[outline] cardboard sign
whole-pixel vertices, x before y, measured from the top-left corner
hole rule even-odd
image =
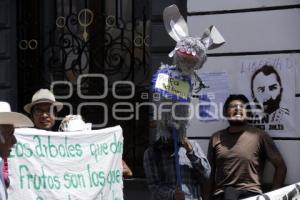
[[[174,66],[169,66],[169,67],[161,69],[153,76],[153,91],[168,99],[170,99],[174,101],[183,102],[188,102],[190,97],[191,87],[191,82],[190,77],[181,75],[175,68]]]

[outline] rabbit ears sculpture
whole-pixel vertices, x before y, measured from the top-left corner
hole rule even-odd
[[[177,6],[176,5],[172,5],[165,8],[163,14],[164,24],[166,29],[168,33],[177,43],[175,49],[169,53],[169,57],[173,57],[177,50],[181,51],[180,52],[188,55],[197,56],[204,59],[204,60],[198,68],[200,68],[206,59],[206,50],[217,48],[226,42],[217,29],[213,26],[210,26],[208,30],[205,31],[202,37],[190,37],[187,23],[181,15]]]

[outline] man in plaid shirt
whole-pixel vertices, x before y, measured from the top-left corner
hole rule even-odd
[[[150,191],[153,199],[158,200],[201,200],[201,184],[208,179],[211,169],[209,163],[200,146],[197,142],[191,141],[185,138],[182,145],[179,149],[179,159],[180,171],[182,182],[182,191],[179,190],[176,180],[175,159],[174,149],[172,141],[164,142],[159,140],[147,149],[144,154],[144,169]]]

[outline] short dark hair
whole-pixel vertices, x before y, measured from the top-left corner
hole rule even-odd
[[[282,85],[280,77],[278,73],[272,65],[263,65],[261,68],[256,71],[255,72],[252,76],[251,79],[251,92],[253,97],[254,97],[254,93],[253,84],[254,79],[257,75],[258,74],[261,72],[266,76],[267,76],[274,73],[276,77],[276,79],[278,82],[281,88],[282,88]]]
[[[227,110],[229,106],[230,102],[234,101],[235,100],[239,100],[243,102],[245,103],[243,104],[247,104],[247,107],[245,108],[249,109],[250,107],[248,98],[245,95],[241,94],[231,94],[226,100],[223,107],[223,116],[226,116],[227,118]]]

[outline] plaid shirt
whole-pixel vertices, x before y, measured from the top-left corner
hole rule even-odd
[[[169,151],[165,149],[161,149],[151,146],[145,151],[144,158],[144,167],[145,173],[150,191],[152,194],[152,199],[159,200],[173,200],[173,194],[176,188],[176,178],[175,161],[173,151]],[[200,184],[209,178],[210,173],[211,169],[209,163],[200,146],[197,142],[190,141],[193,147],[192,153],[186,153],[185,148],[181,147],[179,149],[179,156],[180,170],[182,182],[182,190],[185,194],[185,200],[201,200],[200,192],[201,192]]]

